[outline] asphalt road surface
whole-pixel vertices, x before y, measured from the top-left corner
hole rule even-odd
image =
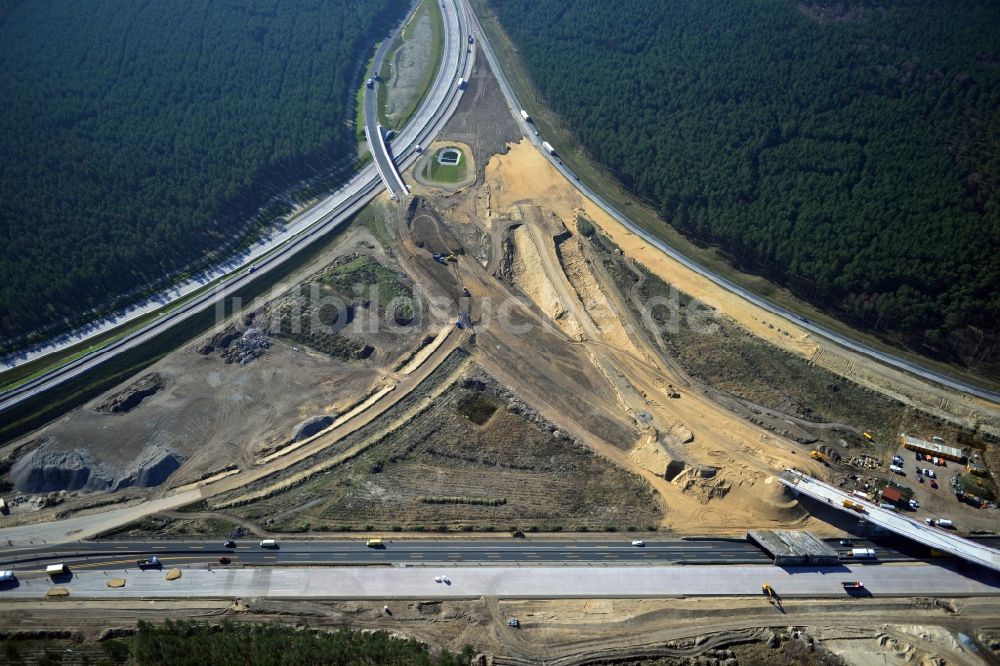
[[[0,569],[14,570],[20,577],[42,577],[46,565],[62,561],[75,571],[135,568],[136,560],[156,555],[165,567],[218,565],[220,557],[229,557],[233,566],[346,565],[520,564],[571,565],[576,563],[629,564],[767,564],[771,559],[758,547],[742,539],[697,538],[689,539],[645,539],[642,547],[632,546],[629,536],[616,539],[544,540],[525,539],[483,540],[383,540],[384,548],[368,548],[364,540],[306,541],[278,541],[277,548],[262,548],[258,540],[236,539],[236,548],[224,548],[223,540],[203,541],[107,541],[85,542],[9,550],[0,556]],[[826,541],[844,555],[853,547],[875,549],[877,558],[872,563],[913,561],[922,554],[905,540],[854,540],[842,546],[836,538]],[[995,544],[999,539],[993,539],[986,543]]]
[[[481,46],[507,100],[512,113],[524,133],[573,186],[635,234],[675,260],[727,290],[771,313],[795,322],[799,326],[840,345],[893,367],[950,388],[959,390],[995,402],[1000,402],[1000,393],[979,387],[927,368],[889,353],[878,350],[837,332],[814,323],[797,314],[776,305],[717,274],[675,250],[632,221],[576,177],[557,155],[551,155],[540,146],[544,138],[535,134],[534,126],[524,121],[519,112],[521,106],[504,74],[499,62],[478,21],[473,15],[474,29]],[[463,4],[468,5],[468,0],[460,0]]]
[[[997,576],[971,577],[953,569],[924,564],[873,567],[841,566],[818,568],[785,568],[768,565],[645,566],[560,566],[556,567],[466,566],[302,567],[181,569],[181,577],[168,582],[162,570],[85,571],[44,579],[17,579],[0,588],[0,599],[41,599],[54,585],[67,589],[71,598],[236,598],[259,597],[294,599],[314,598],[379,599],[391,606],[393,599],[472,598],[491,596],[502,598],[603,598],[703,596],[761,596],[763,583],[769,583],[780,598],[872,596],[900,597],[929,596],[997,596],[1000,592]],[[849,595],[842,585],[850,581],[862,581],[863,591]],[[108,588],[110,578],[124,578],[124,588]]]
[[[369,80],[375,77],[376,81],[371,87],[366,84],[364,99],[364,116],[366,136],[370,152],[383,183],[394,198],[399,198],[405,194],[405,186],[402,182],[386,142],[382,138],[381,129],[378,122],[377,103],[379,84],[377,80],[378,75],[381,70],[384,58],[392,44],[399,36],[406,22],[403,22],[390,37],[382,42],[373,60],[371,69],[368,73]],[[449,35],[450,31],[444,30],[445,37]]]

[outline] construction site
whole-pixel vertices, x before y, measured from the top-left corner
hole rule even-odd
[[[620,532],[623,539],[716,535],[759,542],[779,566],[838,565],[838,551],[820,539],[877,537],[845,504],[826,506],[796,494],[778,478],[791,468],[871,504],[889,503],[918,521],[943,521],[963,535],[993,535],[997,529],[1000,410],[992,403],[927,383],[827,342],[728,293],[643,242],[577,191],[521,133],[492,73],[480,56],[456,113],[406,177],[413,196],[400,204],[384,196],[369,206],[316,259],[240,313],[161,359],[142,374],[3,450],[6,513],[0,526],[12,527],[135,507],[137,515],[93,530],[106,537],[161,538],[196,535],[218,540],[236,531],[263,538],[437,534],[559,533],[577,538]],[[472,643],[490,664],[882,664],[995,663],[1000,657],[1000,614],[990,598],[787,598],[763,579],[759,597],[708,598],[402,601],[387,618],[374,602],[255,599],[170,601],[170,616],[384,630],[450,649]],[[13,633],[55,623],[68,628],[49,645],[90,646],[109,626],[123,630],[159,613],[128,601],[64,601],[56,609],[41,601],[0,606],[0,616]],[[150,500],[164,500],[169,508],[149,513],[140,510]],[[431,164],[447,151],[451,163]]]

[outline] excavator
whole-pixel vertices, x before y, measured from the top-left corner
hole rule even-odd
[[[769,583],[765,582],[762,586],[762,592],[766,595],[768,602],[776,607],[779,611],[784,612],[781,603],[781,599]]]
[[[829,464],[829,460],[827,455],[818,450],[813,449],[810,453],[810,457],[821,462],[825,464]]]

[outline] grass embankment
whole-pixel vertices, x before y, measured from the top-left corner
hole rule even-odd
[[[436,1],[423,0],[411,17],[383,61],[380,73],[380,81],[387,81],[391,75],[395,54],[405,41],[412,38],[415,26],[424,17],[429,17],[431,29],[430,51],[419,82],[415,89],[418,93],[403,108],[396,121],[389,121],[385,111],[389,90],[383,83],[379,85],[377,103],[379,122],[385,127],[398,130],[405,127],[427,96],[443,59],[443,19],[440,6]]]
[[[0,442],[6,442],[39,427],[111,388],[159,360],[173,350],[207,331],[217,324],[215,303],[207,306],[194,316],[138,347],[120,355],[102,365],[98,369],[24,402],[4,413],[0,426]],[[267,293],[273,285],[281,282],[328,250],[331,244],[356,218],[352,218],[348,223],[338,226],[309,248],[297,254],[279,267],[260,276],[225,301],[224,313],[227,318],[235,314],[233,302],[250,304],[254,299]],[[128,330],[116,333],[112,339],[125,335],[134,327],[131,323]],[[170,305],[170,309],[180,307],[178,303]]]
[[[437,160],[441,150],[429,160],[428,176],[429,180],[435,182],[452,184],[460,182],[466,178],[467,172],[467,161],[464,154],[459,150],[459,158],[457,163],[453,164],[442,164]],[[458,150],[453,147],[452,150]]]
[[[566,123],[549,107],[527,73],[516,47],[501,27],[486,0],[471,0],[471,4],[498,58],[503,65],[503,72],[521,104],[531,115],[533,123],[543,137],[555,146],[561,160],[594,191],[637,224],[672,247],[703,266],[781,307],[806,317],[811,321],[871,347],[967,382],[994,390],[1000,389],[1000,383],[982,377],[963,368],[897,347],[874,335],[856,330],[794,296],[787,290],[763,278],[737,271],[717,248],[697,246],[659,217],[653,208],[626,190],[611,172],[592,160]]]

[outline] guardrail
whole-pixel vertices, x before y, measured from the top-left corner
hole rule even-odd
[[[386,157],[394,179],[397,184],[404,195],[409,193],[408,188],[404,182],[392,158],[385,141],[383,129],[381,125],[376,125],[379,142],[379,146],[383,153]],[[395,192],[396,188],[389,186],[387,182],[387,186],[390,192]],[[375,160],[377,165],[378,160]]]
[[[938,528],[928,526],[899,512],[882,508],[872,502],[867,501],[797,470],[788,470],[778,477],[779,481],[796,493],[800,493],[892,532],[941,551],[1000,572],[1000,551],[971,541]],[[845,501],[863,505],[864,513],[858,513],[844,505]]]

